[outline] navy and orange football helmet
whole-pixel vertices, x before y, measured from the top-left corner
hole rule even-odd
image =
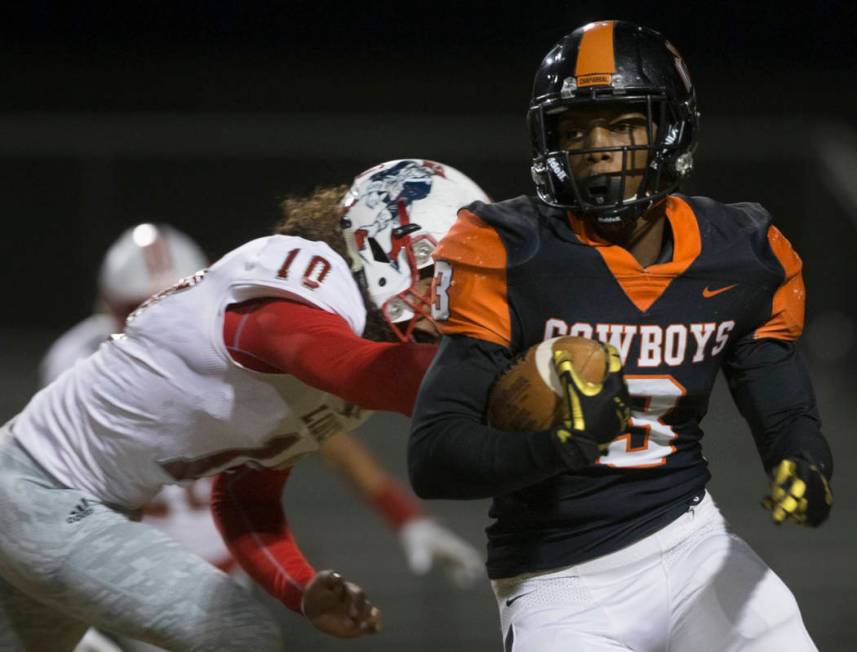
[[[624,21],[600,21],[578,28],[559,41],[544,59],[536,74],[528,116],[533,155],[531,171],[540,199],[550,205],[568,208],[582,215],[593,215],[603,221],[632,221],[658,200],[676,189],[692,170],[699,119],[694,88],[682,57],[671,43],[654,30]],[[575,156],[607,151],[622,153],[622,166],[619,172],[583,178],[573,175],[568,152],[561,147],[558,126],[562,115],[583,105],[592,106],[600,102],[627,104],[629,109],[647,116],[647,143],[574,150]],[[636,194],[626,199],[625,188],[633,153],[638,150],[648,150],[647,164]]]

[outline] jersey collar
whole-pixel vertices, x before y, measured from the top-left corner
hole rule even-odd
[[[684,273],[701,253],[701,235],[696,217],[688,203],[676,195],[671,195],[666,198],[666,215],[672,229],[674,248],[672,260],[643,268],[630,252],[599,237],[588,223],[567,211],[569,223],[578,240],[582,243],[593,247],[599,253],[615,279],[629,299],[641,312],[647,311],[656,300],[661,297],[674,278]]]

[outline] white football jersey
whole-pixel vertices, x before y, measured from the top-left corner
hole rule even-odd
[[[136,508],[148,501],[164,484],[189,482],[248,462],[273,467],[286,465],[314,450],[333,433],[354,428],[369,415],[351,410],[342,400],[305,385],[290,375],[261,373],[244,368],[228,355],[222,333],[226,306],[260,297],[280,297],[300,301],[342,316],[355,334],[362,334],[366,316],[361,294],[346,262],[325,243],[278,235],[254,240],[233,251],[209,268],[152,297],[130,316],[123,335],[117,336],[33,397],[11,426],[16,437],[43,467],[65,485],[89,491],[106,502]]]
[[[94,353],[101,344],[108,340],[111,334],[121,330],[113,316],[103,313],[96,313],[77,324],[58,338],[49,348],[40,365],[39,372],[40,385],[44,386],[52,382],[65,371],[73,366],[77,361]]]
[[[204,478],[186,487],[167,485],[147,505],[144,520],[169,535],[187,549],[217,566],[225,567],[231,556],[216,528],[210,510],[211,478]],[[49,384],[78,361],[91,355],[119,329],[115,317],[104,313],[96,313],[77,324],[59,337],[48,350],[40,366],[40,381],[42,386]]]

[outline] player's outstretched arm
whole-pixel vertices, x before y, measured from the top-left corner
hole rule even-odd
[[[771,478],[769,494],[763,501],[776,524],[789,520],[802,524],[816,526],[826,520],[833,501],[830,485],[833,469],[833,458],[827,442],[821,431],[821,423],[809,374],[794,342],[774,339],[758,339],[745,338],[734,345],[724,363],[724,372],[736,404],[750,426],[765,469]]]
[[[439,351],[422,384],[415,409],[408,452],[409,471],[412,485],[421,498],[462,499],[485,498],[512,492],[570,470],[579,470],[593,462],[576,447],[566,446],[570,441],[557,437],[557,429],[535,432],[504,432],[484,425],[484,417],[489,390],[496,379],[510,364],[511,353],[502,346],[464,336],[450,336],[442,341]]]
[[[436,564],[443,567],[451,581],[458,587],[467,588],[485,574],[482,557],[473,546],[427,514],[412,494],[383,468],[378,460],[366,446],[351,434],[342,433],[326,440],[320,450],[324,459],[351,484],[361,497],[380,514],[389,527],[397,534],[410,569],[416,575],[425,575]]]
[[[325,570],[317,573],[307,586],[303,595],[302,606],[303,612],[314,627],[327,634],[340,638],[354,638],[367,634],[380,633],[382,624],[381,613],[368,599],[364,591],[357,585],[347,581],[336,571]]]
[[[381,343],[370,341],[355,335],[342,317],[319,308],[283,299],[263,299],[230,305],[226,313],[223,332],[225,345],[233,359],[253,369],[273,373],[289,373],[309,386],[335,395],[364,409],[393,411],[410,416],[421,379],[436,351],[435,345],[411,343]]]

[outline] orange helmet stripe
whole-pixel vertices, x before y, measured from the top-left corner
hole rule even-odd
[[[600,21],[587,26],[579,44],[575,71],[574,75],[578,78],[578,85],[588,85],[581,83],[581,78],[585,78],[590,75],[611,75],[616,72],[616,67],[614,51],[614,29],[615,21]]]

